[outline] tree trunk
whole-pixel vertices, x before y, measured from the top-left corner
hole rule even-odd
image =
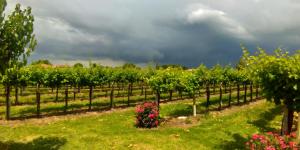
[[[247,84],[245,82],[244,87],[244,103],[248,102],[247,101]]]
[[[147,87],[145,87],[144,92],[145,97],[145,101],[147,101]]]
[[[251,81],[250,86],[250,100],[252,103],[253,99],[253,85]]]
[[[196,105],[196,101],[195,94],[193,94],[193,115],[195,118],[197,114]]]
[[[290,134],[292,130],[293,120],[293,115],[294,111],[293,110],[288,108],[287,105],[284,105],[283,111],[284,111],[283,119],[282,121],[282,125],[281,134],[284,135],[288,135]]]
[[[297,134],[297,140],[299,143],[300,139],[300,112],[298,112],[298,122],[297,131],[298,129]]]
[[[183,98],[183,92],[181,91],[179,92],[180,96],[181,101]]]
[[[207,111],[209,109],[210,101],[210,88],[208,83],[206,86],[206,92],[207,100],[206,105]]]
[[[92,108],[92,104],[93,90],[93,86],[89,86],[89,108],[90,112]]]
[[[258,99],[259,87],[259,85],[256,85],[256,99]]]
[[[239,102],[240,96],[240,86],[238,82],[237,87],[237,103],[240,104],[240,100]]]
[[[64,112],[66,113],[67,112],[68,104],[68,86],[66,83],[65,92],[65,105]]]
[[[124,83],[122,83],[122,88],[121,86],[122,89],[121,96],[123,100],[123,104],[125,104],[125,94],[126,96],[125,90]]]
[[[215,95],[216,94],[216,90],[215,81],[213,84],[213,94]]]
[[[128,84],[128,88],[127,97],[128,98],[127,103],[128,108],[130,105],[130,99],[131,91],[130,93],[131,89],[131,84]]]
[[[217,109],[221,110],[222,108],[222,82],[220,85],[219,93],[220,91],[219,96],[219,108]]]
[[[140,93],[141,97],[144,93],[144,86],[142,82],[141,87],[141,95]]]
[[[160,93],[157,89],[156,94],[156,98],[158,110],[159,113],[160,107]]]
[[[117,95],[119,98],[120,94],[120,88],[121,88],[119,84],[117,84]]]
[[[173,101],[172,100],[173,91],[171,89],[169,92],[169,101]]]
[[[229,95],[228,106],[230,107],[231,106],[232,92],[231,84],[229,84]]]
[[[133,83],[130,83],[130,95],[133,96]]]
[[[40,117],[40,84],[37,84],[36,95],[37,109],[37,117]]]
[[[58,85],[56,88],[56,97],[55,101],[58,102]]]
[[[19,102],[18,89],[19,89],[16,85],[15,90],[15,105],[18,105],[19,103]]]
[[[6,87],[6,120],[10,120],[10,105],[11,107],[10,98],[10,87],[8,84]]]
[[[76,99],[76,86],[74,86],[73,97],[74,102]]]
[[[110,108],[112,109],[114,106],[113,102],[114,94],[114,86],[113,84],[111,88],[110,99]]]
[[[294,111],[291,109],[289,109],[288,112],[288,127],[289,135],[292,131],[293,121],[294,115]]]

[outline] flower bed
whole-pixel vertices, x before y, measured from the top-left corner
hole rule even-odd
[[[136,126],[142,128],[153,128],[158,126],[159,124],[159,113],[157,109],[157,104],[152,102],[146,102],[142,104],[137,106],[136,109]]]
[[[291,135],[280,136],[279,134],[271,132],[268,132],[264,134],[253,134],[250,138],[248,142],[246,142],[246,149],[253,150],[298,150],[300,145],[294,141],[296,141],[296,134],[294,133],[289,134]]]

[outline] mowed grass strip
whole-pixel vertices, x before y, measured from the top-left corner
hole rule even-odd
[[[144,150],[165,149],[184,150],[189,149],[193,150],[198,149],[243,149],[247,135],[258,132],[279,130],[281,117],[280,107],[278,107],[264,100],[241,106],[236,106],[219,112],[214,110],[208,114],[200,114],[197,118],[189,117],[184,121],[178,119],[174,116],[187,115],[192,115],[192,109],[190,101],[176,102],[161,105],[161,117],[168,118],[159,128],[153,129],[139,129],[134,126],[135,119],[134,114],[134,108],[125,109],[112,111],[104,113],[97,113],[93,115],[78,115],[62,116],[62,119],[53,119],[53,117],[9,122],[2,121],[0,128],[0,149],[41,149],[45,150],[50,149],[123,149],[139,149]]]

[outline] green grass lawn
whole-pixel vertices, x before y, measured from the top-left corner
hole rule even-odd
[[[185,121],[177,119],[175,116],[186,115],[192,115],[191,101],[185,101],[163,104],[161,108],[161,117],[168,118],[159,128],[153,129],[139,129],[134,126],[135,119],[134,116],[134,108],[131,108],[101,113],[97,112],[93,112],[85,114],[54,117],[21,121],[10,121],[12,122],[1,121],[0,132],[0,150],[13,149],[27,150],[32,149],[52,150],[59,149],[87,149],[91,150],[96,149],[142,149],[140,150],[163,149],[183,150],[190,149],[226,149],[230,150],[235,149],[243,149],[247,135],[259,132],[279,130],[281,123],[281,118],[280,107],[275,106],[271,103],[263,101],[253,103],[242,106],[238,106],[218,112],[215,111],[208,114],[199,114],[197,118],[190,117]]]

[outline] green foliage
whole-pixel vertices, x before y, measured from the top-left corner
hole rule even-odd
[[[123,69],[132,68],[139,68],[139,67],[132,63],[125,63],[122,67]]]
[[[299,53],[293,54],[295,55],[290,55],[286,52],[280,49],[276,49],[273,54],[268,55],[263,49],[259,49],[259,52],[255,55],[247,57],[247,62],[249,65],[246,70],[253,76],[256,76],[259,83],[261,84],[266,97],[269,100],[274,100],[274,102],[278,104],[282,102],[286,104],[291,108],[296,109],[294,110],[299,110],[300,92],[300,76],[300,60]]]
[[[52,65],[52,64],[49,60],[45,59],[39,59],[41,60],[34,61],[30,64],[33,65],[40,65],[41,64]]]
[[[200,84],[204,85],[205,84],[211,84],[211,76],[210,71],[205,65],[202,64],[196,69],[195,73],[200,83]]]
[[[26,9],[22,10],[20,4],[17,4],[15,10],[10,16],[9,14],[7,19],[1,22],[0,35],[0,62],[1,64],[0,69],[0,73],[3,74],[7,73],[7,70],[15,66],[18,68],[23,65],[26,64],[27,58],[34,49],[36,45],[36,41],[35,37],[33,33],[33,26],[34,18],[31,12],[31,8],[29,7]]]
[[[182,87],[183,91],[184,91],[190,94],[191,96],[194,95],[196,90],[199,89],[200,86],[199,81],[197,78],[196,74],[195,73],[190,71],[191,72],[186,72],[181,75],[179,80],[180,82],[179,81],[179,86]]]
[[[46,69],[41,67],[32,66],[30,67],[29,68],[29,83],[33,85],[41,84],[45,84],[45,74],[46,70],[45,72]]]
[[[241,46],[243,54],[239,60],[239,61],[236,66],[236,69],[241,70],[247,67],[247,59],[250,54],[248,51],[248,50],[245,46],[241,44]]]
[[[176,68],[185,70],[189,69],[185,66],[180,64],[167,64],[163,65],[160,65],[162,66],[157,65],[158,70],[159,68],[162,69],[172,68]]]
[[[2,17],[2,14],[5,8],[7,3],[6,4],[6,0],[0,0],[0,18]],[[0,21],[1,23],[2,21],[2,19],[4,18],[0,19]]]
[[[79,63],[74,64],[74,67],[77,68],[83,68],[84,67],[83,64]]]
[[[151,87],[153,90],[161,92],[167,92],[165,91],[175,90],[175,88],[179,86],[179,82],[180,78],[179,78],[182,73],[183,70],[175,68],[168,68],[164,70],[157,70],[155,74],[149,78],[148,83]]]

